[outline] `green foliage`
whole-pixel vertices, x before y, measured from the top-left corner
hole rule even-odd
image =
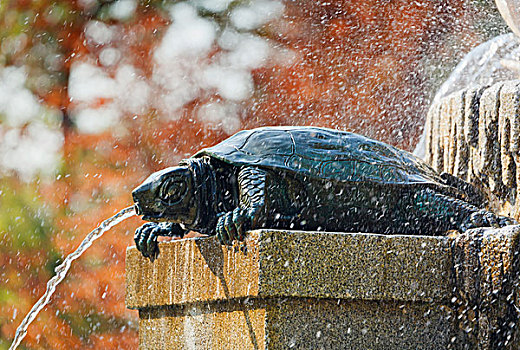
[[[3,178],[0,184],[0,208],[2,208],[2,215],[0,215],[0,232],[4,233],[4,239],[10,243],[0,245],[0,251],[26,250],[40,248],[44,247],[50,249],[49,239],[53,232],[49,210],[39,199],[36,184],[25,184],[14,178]]]

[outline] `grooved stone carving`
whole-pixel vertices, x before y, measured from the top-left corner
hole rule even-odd
[[[428,114],[426,125],[426,161],[437,170],[451,173],[480,187],[490,198],[490,207],[501,214],[519,218],[520,206],[518,188],[520,169],[520,80],[502,82],[486,87],[476,87],[456,92],[432,106]]]

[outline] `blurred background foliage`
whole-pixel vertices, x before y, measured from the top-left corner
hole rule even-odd
[[[436,89],[463,54],[490,37],[507,31],[491,0],[417,0],[284,1],[272,0],[189,0],[184,2],[161,0],[8,0],[0,2],[0,250],[2,262],[0,292],[0,348],[8,348],[19,322],[42,293],[57,264],[80,243],[84,236],[102,221],[131,203],[131,190],[151,172],[176,163],[202,147],[213,144],[240,129],[268,125],[318,125],[353,131],[411,150],[418,139],[428,106]],[[114,349],[137,348],[137,314],[124,307],[124,255],[141,220],[134,218],[122,223],[93,245],[73,268],[49,305],[30,328],[22,349],[62,349],[81,348]]]

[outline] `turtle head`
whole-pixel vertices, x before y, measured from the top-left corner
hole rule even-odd
[[[165,221],[189,225],[195,220],[197,211],[197,206],[194,195],[193,177],[188,167],[179,166],[167,168],[152,174],[139,186],[133,190],[132,194],[137,215],[143,215],[143,220],[158,222]]]

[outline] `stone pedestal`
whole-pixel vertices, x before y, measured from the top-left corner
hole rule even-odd
[[[224,248],[214,238],[190,239],[160,244],[160,257],[153,263],[143,258],[135,248],[128,248],[126,266],[127,287],[126,306],[140,311],[140,349],[466,349],[473,349],[481,343],[491,348],[500,342],[500,349],[515,349],[517,316],[514,310],[518,305],[517,286],[517,253],[518,230],[513,227],[500,230],[475,230],[458,237],[389,236],[370,234],[328,233],[262,230],[251,232],[243,244]]]

